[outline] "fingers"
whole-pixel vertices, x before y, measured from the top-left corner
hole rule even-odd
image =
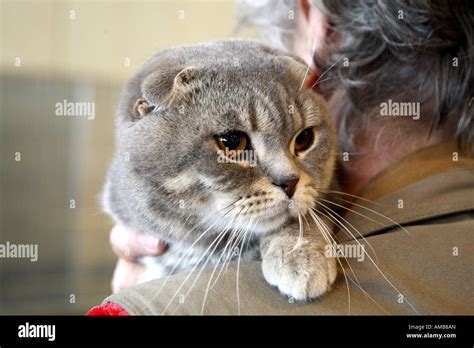
[[[112,280],[112,291],[114,294],[120,291],[135,285],[138,284],[139,278],[141,274],[145,271],[145,267],[138,263],[132,262],[122,258],[120,258],[117,263],[114,272]]]
[[[115,225],[110,234],[110,243],[115,254],[121,258],[131,261],[142,256],[156,256],[162,254],[166,249],[166,243],[163,241],[139,231],[127,229],[124,225]]]
[[[122,225],[115,225],[110,234],[110,243],[115,254],[119,257],[112,280],[112,292],[116,293],[122,290],[138,284],[141,275],[145,270],[145,266],[137,262],[137,258],[144,256],[157,256],[165,252],[167,246],[165,242],[154,237],[139,231],[129,229]]]

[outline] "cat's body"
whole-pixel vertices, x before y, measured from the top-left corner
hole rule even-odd
[[[306,224],[317,199],[331,184],[335,152],[335,139],[329,113],[322,98],[301,87],[306,73],[306,66],[295,58],[252,41],[227,40],[164,50],[151,57],[125,87],[117,113],[116,134],[116,153],[108,175],[103,197],[105,210],[119,223],[158,236],[169,244],[168,250],[161,256],[146,260],[148,272],[143,280],[157,278],[173,273],[192,270],[196,265],[210,265],[238,258],[251,259],[262,257],[263,274],[269,283],[278,287],[282,293],[300,300],[316,297],[327,291],[336,276],[336,259],[324,257],[325,241],[315,224]],[[251,157],[237,157],[246,153]],[[258,159],[254,164],[249,158]]]

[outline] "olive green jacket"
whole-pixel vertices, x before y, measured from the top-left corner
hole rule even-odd
[[[115,302],[132,314],[261,314],[276,315],[357,314],[474,314],[474,185],[474,159],[459,155],[454,144],[448,143],[434,146],[414,152],[381,173],[369,183],[351,208],[353,212],[346,214],[344,224],[349,232],[342,228],[337,234],[340,243],[354,247],[344,247],[346,259],[341,257],[340,275],[329,293],[310,303],[297,303],[280,295],[276,290],[265,283],[260,268],[260,262],[246,262],[228,267],[213,286],[208,287],[212,269],[207,269],[198,277],[194,274],[180,274],[136,286],[109,297],[104,302]],[[350,196],[340,195],[338,204],[342,204]],[[237,269],[240,277],[237,286]]]

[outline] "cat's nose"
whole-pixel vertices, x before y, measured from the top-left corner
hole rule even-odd
[[[278,186],[286,193],[289,198],[292,198],[296,190],[296,187],[299,181],[299,178],[285,180],[281,182],[273,182],[274,185]]]

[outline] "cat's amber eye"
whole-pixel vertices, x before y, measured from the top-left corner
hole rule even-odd
[[[249,139],[246,133],[239,131],[232,131],[215,137],[217,144],[220,150],[225,151],[229,157],[234,157],[241,151],[248,149],[250,145]]]
[[[296,155],[309,149],[312,145],[314,141],[315,137],[313,128],[306,128],[297,135],[295,139],[294,147],[294,151]]]

